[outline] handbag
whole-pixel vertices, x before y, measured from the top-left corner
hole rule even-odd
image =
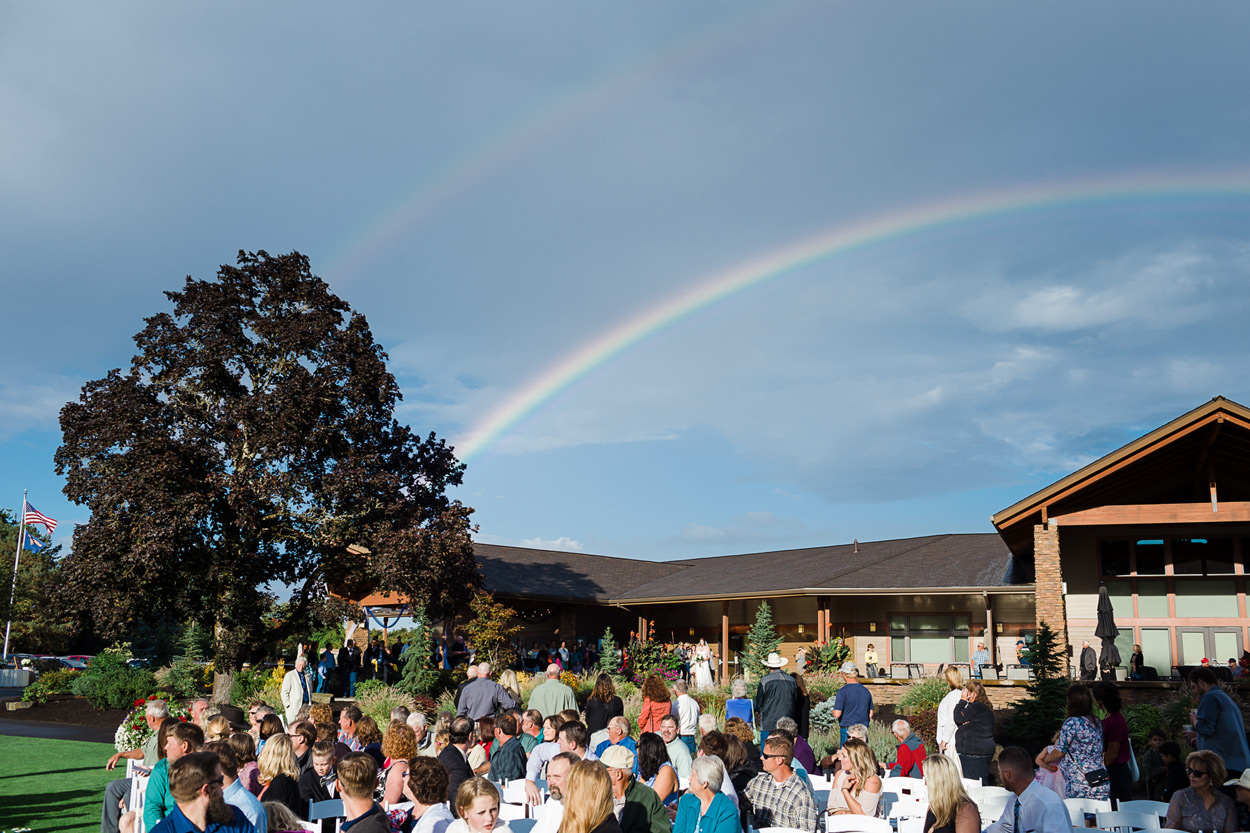
[[[1083,774],[1090,787],[1099,787],[1109,782],[1109,773],[1105,767],[1101,767]]]

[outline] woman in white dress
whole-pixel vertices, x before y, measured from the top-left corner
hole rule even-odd
[[[701,639],[695,651],[695,662],[693,670],[693,679],[696,690],[705,690],[710,689],[714,686],[711,667],[711,653],[705,639]]]
[[[937,728],[936,737],[940,750],[959,767],[959,759],[956,751],[955,738],[957,727],[954,721],[954,711],[956,704],[960,701],[963,688],[963,680],[959,669],[949,665],[944,672],[944,676],[951,689],[939,704],[937,712]]]

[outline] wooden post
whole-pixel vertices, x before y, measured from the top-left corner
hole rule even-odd
[[[824,607],[825,631],[822,638],[823,642],[827,643],[831,642],[832,636],[832,611],[830,598],[826,596]]]
[[[817,632],[816,637],[817,641],[823,642],[826,631],[825,616],[822,600],[818,596],[817,601],[818,610],[817,611]]]
[[[721,680],[722,684],[728,680],[729,676],[729,601],[722,601],[721,644]]]
[[[994,634],[994,626],[991,600],[986,592],[984,596],[986,612],[986,637],[985,641],[991,664],[995,664],[996,648],[996,642]]]

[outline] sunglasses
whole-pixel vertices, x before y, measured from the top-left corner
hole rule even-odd
[[[1186,767],[1186,773],[1191,776],[1198,777],[1204,777],[1210,774],[1206,771],[1200,770],[1196,770],[1191,767]]]
[[[788,758],[789,756],[782,754],[776,754],[762,753],[760,758]]]

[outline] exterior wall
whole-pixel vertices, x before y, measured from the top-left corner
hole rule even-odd
[[[1045,621],[1057,633],[1060,650],[1066,649],[1068,640],[1063,583],[1065,576],[1061,564],[1060,531],[1052,525],[1036,525],[1034,529],[1035,584],[1036,588],[1036,621],[1038,625]]]

